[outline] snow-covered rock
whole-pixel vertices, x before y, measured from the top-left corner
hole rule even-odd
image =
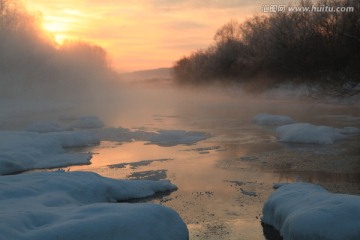
[[[255,124],[260,125],[281,125],[293,123],[296,122],[291,118],[289,117],[284,115],[280,115],[262,114],[257,114],[252,120]]]
[[[167,181],[139,181],[119,180],[104,178],[94,173],[84,172],[40,172],[0,177],[0,210],[1,214],[0,223],[0,239],[36,240],[40,239],[55,240],[77,240],[81,239],[94,240],[102,239],[111,240],[134,240],[138,239],[157,240],[165,240],[169,239],[180,240],[188,240],[188,234],[187,227],[176,212],[164,206],[152,204],[144,204],[114,203],[133,199],[147,197],[159,192],[175,190],[176,186]]]
[[[78,118],[73,124],[72,127],[74,128],[81,129],[96,128],[100,128],[104,127],[104,123],[96,116],[86,116]]]
[[[359,133],[359,128],[348,127],[341,129],[331,127],[327,126],[317,126],[312,124],[306,123],[297,123],[281,126],[276,129],[278,136],[278,140],[281,142],[299,143],[320,144],[331,144],[339,140],[345,139],[347,136],[352,135]]]
[[[286,184],[281,186],[272,194],[264,205],[262,222],[275,227],[286,240],[297,240],[320,239],[334,240],[343,239],[353,240],[360,239],[360,196],[330,193],[320,186],[307,183],[295,183],[291,184]]]

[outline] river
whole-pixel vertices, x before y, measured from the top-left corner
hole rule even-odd
[[[298,122],[304,122],[335,127],[360,127],[360,116],[359,105],[352,105],[320,103],[310,99],[291,100],[268,98],[254,96],[248,97],[240,97],[235,93],[227,91],[223,92],[212,90],[205,93],[197,93],[193,91],[176,92],[170,89],[166,93],[154,89],[145,94],[140,90],[138,96],[126,103],[127,107],[116,110],[116,106],[105,118],[108,125],[148,131],[172,130],[200,131],[209,134],[209,138],[192,145],[161,146],[140,141],[117,143],[104,141],[98,146],[84,150],[94,153],[91,165],[70,167],[71,171],[77,170],[92,171],[107,177],[133,179],[148,179],[153,180],[168,179],[178,186],[178,191],[146,200],[164,205],[176,210],[187,224],[190,234],[190,239],[217,239],[230,240],[251,239],[256,240],[265,239],[261,222],[262,206],[273,190],[273,183],[302,181],[320,184],[332,191],[355,194],[360,194],[360,137],[356,136],[330,145],[295,144],[278,143],[274,126],[259,126],[252,122],[253,116],[259,113],[281,114],[290,116]]]

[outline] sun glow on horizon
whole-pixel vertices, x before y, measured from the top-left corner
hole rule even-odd
[[[89,1],[85,0],[78,1],[66,0],[53,1],[37,0],[26,1],[30,11],[41,12],[42,18],[42,27],[59,46],[69,41],[83,41],[103,47],[109,54],[117,71],[122,72],[165,67],[170,67],[180,58],[200,49],[207,48],[213,41],[213,36],[216,30],[232,18],[239,19],[244,19],[261,8],[255,4],[240,4],[243,0],[215,1],[209,5],[199,1],[191,1],[184,3],[180,1],[155,1],[141,0],[135,1],[113,0],[104,1],[96,0]]]

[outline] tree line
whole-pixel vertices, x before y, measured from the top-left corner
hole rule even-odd
[[[281,82],[290,81],[300,83],[309,82],[321,85],[341,85],[347,82],[360,83],[360,0],[322,0],[318,1],[304,0],[299,3],[300,7],[324,6],[345,7],[354,7],[354,12],[293,12],[285,11],[256,16],[241,23],[235,20],[230,21],[218,29],[214,37],[214,42],[210,47],[195,52],[178,60],[173,67],[175,78],[178,83],[187,84],[207,84],[213,82],[224,82],[247,83],[262,79],[261,84],[265,86],[272,86]]]

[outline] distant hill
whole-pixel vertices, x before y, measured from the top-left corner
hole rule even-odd
[[[132,81],[136,81],[155,80],[170,80],[172,77],[172,68],[157,68],[159,69],[154,69],[137,71],[124,73],[120,74],[120,76],[122,80]]]

